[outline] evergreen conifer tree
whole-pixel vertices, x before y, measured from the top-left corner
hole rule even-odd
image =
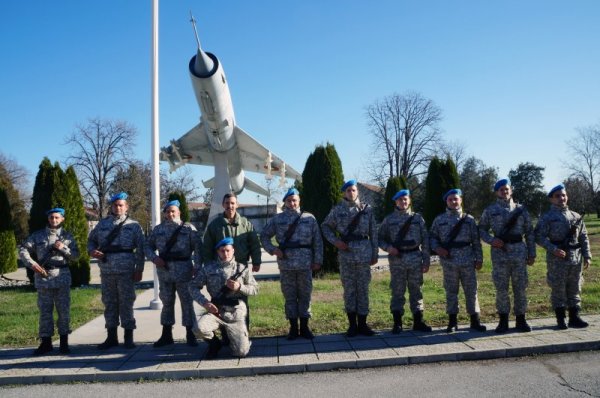
[[[426,191],[425,194],[424,218],[429,229],[435,217],[445,211],[446,205],[443,199],[443,195],[449,190],[453,188],[460,188],[460,179],[454,162],[449,158],[443,161],[436,157],[431,160],[426,179],[425,186]]]
[[[184,222],[189,222],[190,220],[190,216],[189,209],[188,207],[186,198],[184,193],[180,191],[171,192],[168,196],[167,202],[173,200],[179,200],[180,204],[180,207],[179,207],[181,215],[181,220]]]
[[[17,270],[17,252],[16,241],[8,197],[7,192],[4,188],[0,187],[0,275],[12,272]]]
[[[388,179],[385,191],[383,202],[383,215],[382,220],[386,216],[394,211],[395,205],[394,201],[392,199],[395,194],[400,190],[409,188],[405,176],[396,176]]]
[[[64,228],[73,235],[77,243],[80,253],[79,260],[71,262],[70,269],[72,276],[72,286],[88,285],[90,281],[90,257],[86,250],[88,231],[88,223],[86,218],[82,195],[80,194],[79,183],[74,168],[70,165],[64,174],[64,185],[66,189],[67,195],[63,200],[63,205],[66,212],[66,218],[64,224]]]

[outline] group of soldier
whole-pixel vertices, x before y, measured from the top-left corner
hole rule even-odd
[[[253,276],[261,267],[261,246],[277,259],[286,317],[289,321],[287,339],[314,338],[310,326],[313,271],[319,270],[323,262],[323,237],[337,248],[345,309],[348,320],[347,337],[376,334],[368,324],[371,266],[377,262],[380,248],[388,253],[391,292],[392,334],[401,333],[407,289],[413,330],[428,332],[432,330],[423,319],[423,274],[429,271],[431,254],[438,254],[442,268],[448,318],[447,332],[457,331],[459,310],[458,293],[462,284],[471,329],[482,332],[487,328],[480,323],[476,273],[483,265],[482,240],[491,245],[492,275],[496,291],[496,307],[499,318],[496,333],[506,333],[509,328],[510,300],[508,287],[512,284],[517,332],[532,331],[526,320],[528,274],[526,269],[536,261],[536,243],[546,249],[547,279],[559,329],[587,327],[579,315],[582,272],[592,262],[589,241],[582,217],[567,207],[568,198],[564,185],[553,187],[548,194],[552,208],[540,218],[534,230],[528,211],[513,201],[510,180],[502,179],[494,185],[497,201],[485,209],[479,223],[463,210],[461,189],[451,189],[443,197],[447,210],[435,218],[429,231],[421,214],[412,211],[410,190],[404,189],[394,194],[395,209],[377,228],[372,207],[360,200],[356,180],[350,180],[341,187],[343,198],[331,211],[320,226],[313,215],[300,209],[300,193],[292,187],[283,197],[284,210],[271,218],[258,237],[251,223],[237,212],[238,204],[235,194],[226,194],[222,203],[224,210],[208,226],[202,239],[193,224],[182,221],[178,200],[165,203],[163,221],[145,238],[141,226],[128,216],[127,193],[119,193],[110,198],[111,214],[101,220],[89,234],[87,248],[89,255],[98,260],[107,337],[97,348],[105,350],[118,345],[118,325],[124,329],[124,348],[133,348],[135,282],[140,280],[146,258],[156,265],[160,289],[162,334],[153,347],[173,344],[175,294],[179,297],[187,345],[197,346],[197,336],[208,342],[207,358],[215,358],[223,345],[229,345],[233,355],[244,358],[250,350],[248,296],[257,294],[258,286]],[[53,306],[58,310],[59,353],[69,354],[70,275],[68,263],[80,255],[74,237],[62,228],[66,211],[59,207],[48,210],[48,227],[32,234],[20,248],[20,257],[35,273],[40,318],[39,335],[42,341],[33,355],[43,355],[53,350],[51,339],[54,333]],[[192,301],[199,303],[206,311],[197,319]],[[204,286],[211,297],[203,294]]]

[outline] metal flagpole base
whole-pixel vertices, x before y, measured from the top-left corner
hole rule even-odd
[[[154,297],[151,301],[149,307],[150,309],[155,310],[159,310],[163,308],[163,304],[159,297],[159,284],[157,272],[156,267],[156,265],[154,265],[154,278],[153,276],[154,284],[153,282],[154,288]]]

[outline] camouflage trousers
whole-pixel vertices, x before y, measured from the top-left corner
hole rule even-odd
[[[304,318],[308,318],[312,315],[310,307],[311,303],[312,285],[312,272],[309,268],[304,270],[280,270],[280,276],[281,290],[285,300],[285,314],[287,319]]]
[[[346,313],[356,313],[359,315],[368,315],[369,311],[369,286],[371,279],[371,269],[369,264],[340,263],[340,274],[343,290],[345,309]]]
[[[229,346],[233,355],[237,357],[245,357],[249,352],[251,345],[248,332],[245,321],[247,312],[246,305],[241,299],[236,307],[228,306],[223,306],[219,308],[219,317],[209,313],[205,313],[199,317],[197,328],[193,328],[196,336],[205,340],[211,340],[214,336],[214,332],[221,327],[224,328],[230,341]]]
[[[411,313],[424,310],[422,289],[423,281],[423,276],[421,262],[402,262],[398,264],[390,264],[390,270],[391,278],[390,282],[391,296],[390,308],[391,312],[400,312],[403,316],[404,312],[404,306],[406,302],[405,295],[408,286],[409,296],[409,302]]]
[[[575,262],[567,261],[556,258],[547,259],[547,282],[551,289],[551,303],[554,308],[569,307],[575,307],[580,308],[581,298],[581,288],[583,283],[582,266],[581,262]]]
[[[493,281],[496,289],[496,308],[499,314],[510,314],[510,303],[509,286],[512,281],[512,287],[514,299],[514,315],[524,315],[527,308],[527,298],[526,291],[528,284],[528,275],[527,264],[523,258],[507,258],[501,261],[493,261],[492,274]]]
[[[462,285],[466,301],[466,309],[469,315],[472,315],[480,312],[477,291],[477,281],[476,272],[473,262],[463,263],[453,263],[442,259],[442,263],[444,286],[446,293],[446,314],[458,314],[459,310],[458,296],[460,284]]]
[[[172,278],[164,275],[159,277],[159,296],[163,304],[163,307],[161,311],[161,325],[170,326],[175,325],[175,310],[176,292],[180,301],[182,319],[182,325],[185,327],[192,327],[194,323],[195,312],[193,306],[193,300],[189,290],[190,281],[180,282],[176,281]]]
[[[53,310],[55,306],[58,314],[57,325],[59,335],[66,335],[70,333],[70,285],[54,288],[38,288],[38,295],[37,302],[39,310],[39,337],[51,337],[54,333],[54,327]]]
[[[133,278],[131,273],[123,273],[119,274],[101,274],[101,285],[102,301],[105,307],[104,314],[106,328],[115,328],[119,326],[119,318],[120,324],[124,329],[136,329],[136,324],[133,311],[133,305],[136,297]]]

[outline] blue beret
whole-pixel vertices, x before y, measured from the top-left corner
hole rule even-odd
[[[299,195],[299,191],[298,190],[294,188],[290,188],[284,196],[282,200],[283,201],[284,201],[288,198],[287,197],[294,195]]]
[[[548,196],[549,198],[552,197],[553,193],[560,190],[565,190],[565,186],[563,184],[559,184],[554,187],[549,191]]]
[[[127,200],[128,196],[127,193],[123,192],[119,192],[111,197],[109,202],[112,204],[113,203],[118,200]]]
[[[217,249],[223,246],[228,245],[233,245],[234,241],[235,240],[231,237],[226,237],[218,242],[215,246],[215,249]]]
[[[462,190],[457,188],[453,188],[446,192],[443,196],[443,200],[446,201],[449,196],[455,194],[461,197],[462,197]]]
[[[494,186],[494,191],[497,191],[502,187],[506,185],[511,186],[511,183],[509,179],[508,178],[504,178],[497,181]]]
[[[346,189],[351,186],[357,185],[357,181],[355,179],[351,179],[344,183],[342,187],[341,186],[341,191],[344,192],[345,192]]]
[[[393,202],[394,201],[395,201],[401,197],[406,196],[410,196],[410,190],[406,189],[403,189],[399,191],[392,197]]]
[[[48,216],[53,213],[58,213],[62,215],[64,218],[65,212],[64,208],[56,207],[51,209],[46,212],[46,216],[47,214]]]
[[[163,208],[163,212],[167,211],[167,209],[171,206],[175,206],[179,208],[180,206],[180,201],[178,200],[171,200],[165,204]]]

